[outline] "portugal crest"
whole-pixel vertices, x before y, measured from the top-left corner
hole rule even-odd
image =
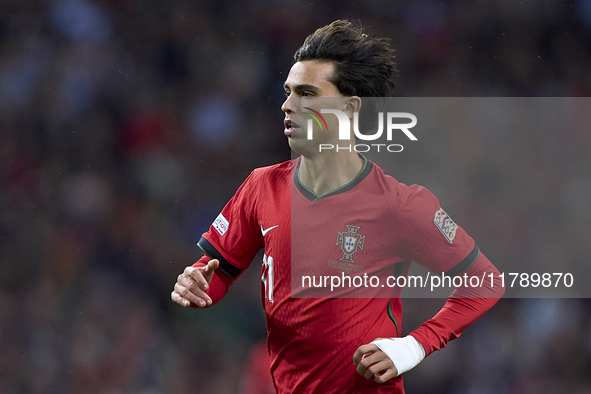
[[[345,225],[349,231],[345,232],[338,232],[336,246],[340,245],[343,252],[343,256],[339,260],[344,262],[355,263],[352,258],[353,255],[358,249],[363,250],[365,240],[365,236],[357,233],[357,230],[361,228],[360,226]]]

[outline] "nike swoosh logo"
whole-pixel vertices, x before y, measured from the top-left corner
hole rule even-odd
[[[265,230],[263,230],[262,224],[261,226],[261,230],[263,237],[271,230],[277,227],[279,226],[277,225],[276,225]]]

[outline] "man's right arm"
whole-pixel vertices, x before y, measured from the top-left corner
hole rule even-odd
[[[186,268],[178,277],[171,296],[172,300],[180,305],[205,308],[215,304],[224,296],[231,285],[242,273],[249,266],[257,252],[265,245],[257,220],[256,203],[258,194],[256,169],[251,174],[240,187],[199,241],[198,246],[206,254],[194,264]]]
[[[184,271],[177,277],[177,281],[171,294],[171,299],[175,302],[182,306],[190,306],[194,308],[206,308],[218,302],[224,296],[234,280],[217,269],[219,266],[219,260],[213,259],[205,255],[191,266],[186,267]]]

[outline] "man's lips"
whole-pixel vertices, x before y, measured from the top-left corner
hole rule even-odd
[[[290,119],[286,119],[285,121],[284,119],[284,134],[289,137],[292,133],[298,131],[300,128],[299,124],[298,124],[294,122]]]

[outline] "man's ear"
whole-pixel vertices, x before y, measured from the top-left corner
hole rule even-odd
[[[350,119],[352,119],[355,112],[359,112],[362,106],[362,99],[357,96],[349,96],[351,97],[347,97],[347,105],[344,111]]]

